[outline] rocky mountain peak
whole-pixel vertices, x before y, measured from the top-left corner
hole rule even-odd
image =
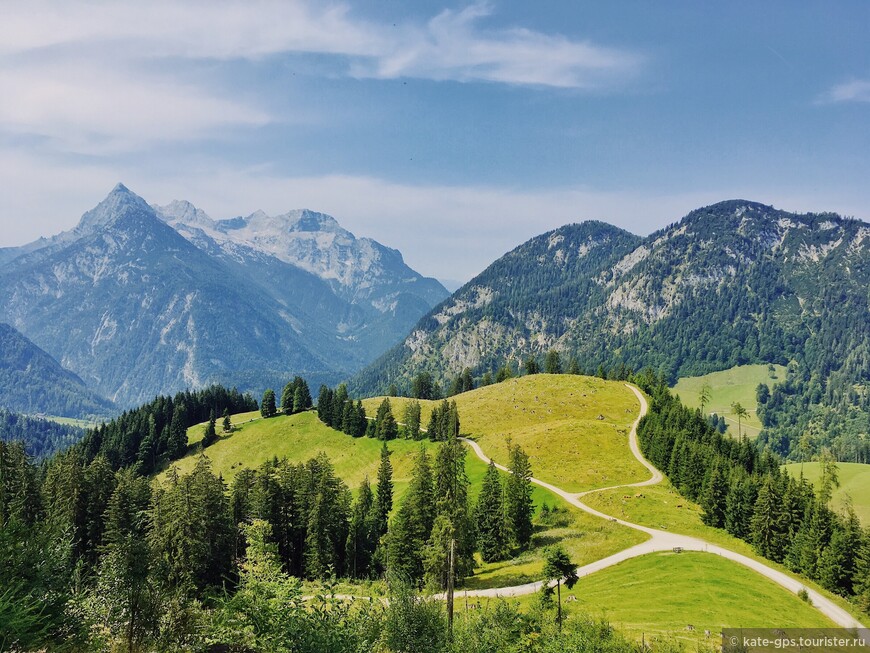
[[[156,217],[154,210],[139,196],[131,191],[123,183],[118,183],[107,196],[93,209],[84,213],[74,232],[79,236],[89,235],[117,223],[120,219],[131,217],[137,219],[152,219]]]

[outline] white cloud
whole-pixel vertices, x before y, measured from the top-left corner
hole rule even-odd
[[[842,83],[834,86],[825,93],[819,100],[824,103],[857,102],[870,102],[870,81],[866,80],[853,80],[853,81]]]
[[[36,135],[51,139],[57,149],[92,154],[104,154],[128,150],[157,141],[186,141],[215,136],[219,129],[229,126],[257,126],[269,122],[269,116],[263,111],[169,79],[154,79],[140,73],[128,73],[105,66],[60,61],[49,64],[38,63],[0,69],[0,86],[4,99],[0,106],[0,123],[7,132]]]
[[[169,57],[216,59],[255,59],[278,53],[314,53],[338,55],[348,59],[351,75],[382,78],[413,77],[442,80],[501,82],[511,84],[582,88],[599,87],[626,76],[637,68],[641,60],[634,54],[522,28],[481,31],[478,22],[492,11],[486,5],[476,4],[461,11],[444,11],[423,25],[412,22],[376,23],[352,16],[350,8],[343,4],[321,5],[296,1],[262,0],[240,4],[216,0],[180,3],[165,0],[123,3],[99,3],[69,0],[62,2],[29,2],[16,9],[7,9],[0,27],[0,53],[17,53],[68,46],[108,46],[122,56]]]

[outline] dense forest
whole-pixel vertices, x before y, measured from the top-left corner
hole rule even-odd
[[[767,448],[762,452],[745,438],[738,440],[721,434],[700,411],[687,408],[671,395],[664,380],[647,372],[634,378],[652,398],[650,412],[642,420],[638,428],[639,441],[644,453],[654,465],[665,472],[673,485],[686,497],[700,504],[704,512],[704,521],[752,544],[759,554],[815,581],[825,588],[852,600],[870,615],[870,530],[863,530],[851,507],[839,515],[829,507],[832,491],[838,482],[835,459],[829,455],[822,455],[822,482],[818,492],[803,478],[796,479],[781,469],[781,459]]]
[[[89,462],[101,455],[113,470],[136,466],[136,471],[144,475],[151,474],[163,463],[181,458],[188,452],[187,429],[192,425],[203,422],[217,415],[255,411],[259,407],[255,399],[234,389],[229,390],[219,385],[214,385],[201,390],[180,392],[173,397],[160,395],[149,403],[129,411],[110,421],[87,431],[74,455],[80,455],[84,461]]]
[[[438,445],[420,446],[409,491],[394,511],[389,439],[400,436],[387,399],[382,406],[369,434],[384,440],[377,480],[365,480],[354,498],[324,454],[301,464],[276,459],[238,473],[230,486],[212,471],[208,458],[201,456],[190,474],[181,476],[172,467],[156,485],[146,474],[156,468],[141,452],[153,451],[157,463],[170,456],[174,424],[204,421],[214,429],[215,414],[232,405],[234,413],[257,406],[250,398],[217,386],[200,392],[163,397],[88,432],[83,441],[38,466],[19,443],[0,443],[0,576],[0,649],[37,647],[106,650],[123,645],[126,650],[205,650],[214,643],[231,646],[233,650],[370,650],[376,641],[390,642],[391,650],[418,650],[409,642],[430,641],[446,645],[442,610],[415,597],[418,589],[444,590],[474,573],[474,551],[488,561],[508,558],[528,548],[532,536],[531,469],[524,451],[514,446],[509,457],[513,474],[503,475],[491,466],[476,505],[469,504],[464,447],[458,439],[459,416],[454,403],[441,406],[431,430]],[[323,597],[310,608],[302,598],[300,581],[307,578],[329,584],[333,578],[366,579],[389,578],[397,607],[349,606]],[[298,378],[284,387],[282,411],[306,410],[305,382]],[[340,388],[320,392],[342,398],[335,414],[355,414],[358,406]],[[522,617],[527,632],[548,631],[550,618]],[[457,623],[454,645],[475,632],[477,619]],[[516,628],[501,635],[506,649],[519,644]],[[411,432],[402,426],[401,437],[421,437]],[[594,624],[576,624],[581,632]],[[153,449],[146,442],[157,433]]]
[[[11,412],[0,408],[0,441],[12,442],[17,441],[23,442],[28,455],[37,459],[46,458],[69,447],[77,442],[82,438],[84,431],[80,428],[40,418],[36,418]]]
[[[80,378],[60,365],[57,361],[10,325],[0,322],[0,397],[2,401],[0,407],[15,412],[34,415],[39,414],[77,418],[105,417],[114,410],[113,404],[87,388]]]

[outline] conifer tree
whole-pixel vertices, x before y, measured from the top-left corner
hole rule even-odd
[[[376,503],[376,529],[378,538],[387,532],[388,519],[393,506],[393,468],[390,460],[391,452],[388,448],[386,442],[384,442],[381,449],[378,473]]]
[[[525,370],[528,375],[538,374],[540,371],[540,367],[535,357],[530,355],[526,360],[524,364]]]
[[[421,415],[421,406],[419,402],[415,400],[406,403],[403,413],[403,419],[404,425],[402,430],[405,438],[416,440],[420,439],[421,435],[420,423]]]
[[[262,397],[260,413],[263,418],[269,418],[274,416],[277,412],[275,394],[272,389],[266,389]]]
[[[294,412],[294,399],[296,388],[295,382],[291,381],[285,385],[282,391],[280,402],[281,411],[288,416]]]
[[[524,549],[529,546],[533,532],[532,518],[534,511],[531,482],[532,472],[528,457],[519,445],[509,446],[509,466],[510,474],[506,481],[506,512],[508,516],[509,528],[512,537],[519,548]]]
[[[767,475],[760,489],[751,521],[751,535],[752,543],[758,553],[763,556],[778,562],[782,561],[785,543],[785,530],[782,515],[782,499],[773,475]]]
[[[398,426],[392,412],[390,402],[388,398],[384,398],[379,406],[376,417],[376,438],[383,440],[391,440],[396,438],[398,434]]]
[[[209,446],[217,440],[216,425],[216,421],[213,409],[212,411],[209,420],[205,428],[202,443],[202,447],[205,448]]]
[[[331,390],[325,385],[321,385],[319,390],[317,408],[318,417],[324,424],[331,425],[332,423],[331,413],[332,405],[332,401]]]
[[[725,522],[726,502],[728,490],[728,484],[722,473],[718,460],[713,465],[701,496],[700,504],[704,511],[702,518],[705,524],[715,527],[723,527]]]
[[[509,379],[513,377],[514,375],[509,364],[505,364],[497,371],[495,379],[495,383],[500,383]]]
[[[169,435],[169,439],[167,443],[167,453],[169,460],[174,460],[180,458],[186,453],[187,447],[187,412],[185,404],[182,402],[175,404],[172,415]]]
[[[477,530],[477,545],[484,563],[499,560],[505,556],[507,545],[505,535],[505,513],[502,499],[503,493],[499,472],[491,460],[485,475],[475,510],[475,519]]]
[[[560,354],[555,350],[549,350],[545,358],[545,372],[549,374],[561,374],[563,371]]]
[[[373,556],[377,540],[376,530],[372,517],[375,504],[368,477],[366,477],[360,487],[354,506],[349,528],[346,551],[346,565],[348,573],[355,578],[365,578],[369,576]]]
[[[561,596],[561,585],[563,581],[569,590],[575,585],[578,580],[576,569],[577,565],[572,562],[562,547],[558,545],[548,548],[545,554],[545,566],[543,572],[544,579],[547,581],[556,580],[558,597],[557,601],[558,613],[557,621],[560,632],[562,625]]]
[[[222,427],[224,432],[228,433],[232,432],[233,427],[230,412],[228,407],[224,410]]]

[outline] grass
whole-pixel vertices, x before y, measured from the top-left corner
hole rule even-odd
[[[783,566],[759,556],[750,544],[731,535],[724,530],[706,526],[701,521],[702,510],[698,505],[682,497],[665,479],[658,485],[640,488],[610,490],[585,496],[583,500],[586,504],[603,512],[642,525],[700,538],[764,563],[796,579],[829,598],[862,622],[867,618],[853,605],[844,599],[825,590],[813,582],[788,570]]]
[[[834,623],[796,595],[788,592],[772,581],[734,562],[717,556],[695,552],[676,554],[668,552],[651,554],[629,560],[581,579],[571,592],[577,599],[569,603],[572,610],[603,617],[629,635],[637,638],[678,634],[681,639],[705,640],[704,630],[709,630],[715,644],[722,627],[811,628],[835,627]],[[694,626],[692,631],[687,630],[688,625]]]
[[[329,457],[337,475],[352,488],[358,487],[365,476],[375,485],[382,442],[366,438],[354,438],[326,426],[319,421],[315,412],[306,412],[291,416],[280,415],[269,419],[259,419],[259,412],[232,416],[234,431],[227,435],[221,434],[216,442],[205,450],[205,455],[211,460],[213,471],[231,483],[236,474],[244,468],[255,468],[274,457],[287,458],[294,462],[304,462],[324,451]],[[400,497],[408,486],[415,456],[421,443],[404,440],[395,440],[387,444],[393,453],[391,460],[394,470],[394,488],[396,496]],[[190,473],[200,454],[198,444],[202,438],[204,423],[188,429],[190,453],[173,464],[182,473]]]
[[[459,411],[462,434],[475,439],[489,456],[499,463],[506,464],[508,441],[519,444],[529,456],[534,476],[553,483],[568,491],[575,492],[644,480],[649,475],[631,454],[628,446],[627,433],[639,410],[639,404],[635,396],[623,383],[582,376],[537,374],[513,379],[454,396]],[[391,398],[394,413],[399,421],[408,399]],[[432,409],[438,402],[422,402],[422,423],[425,428]],[[363,401],[367,414],[374,414],[383,397]]]
[[[697,396],[705,383],[709,384],[711,389],[710,400],[705,409],[709,413],[716,413],[725,417],[728,424],[728,432],[737,435],[738,421],[731,408],[732,403],[739,402],[749,413],[748,417],[742,420],[741,427],[748,437],[758,436],[762,426],[756,415],[756,388],[761,382],[771,387],[780,379],[785,379],[786,368],[779,365],[773,366],[775,371],[772,378],[766,364],[736,366],[730,369],[701,376],[681,378],[673,389],[685,405],[694,408],[701,406]]]
[[[83,429],[88,429],[97,426],[99,422],[91,420],[73,418],[47,415],[37,415],[36,417],[57,423],[62,425],[71,426]]]
[[[834,490],[831,505],[835,510],[842,510],[850,503],[864,526],[870,526],[870,465],[857,463],[842,463],[837,463],[840,486]],[[788,464],[784,467],[794,476],[798,478],[802,471],[805,478],[818,487],[820,472],[820,466],[818,462]]]
[[[644,479],[644,469],[631,456],[627,443],[627,429],[639,411],[636,398],[623,384],[567,375],[535,375],[474,391],[457,396],[463,432],[475,436],[487,452],[500,446],[506,460],[505,434],[511,435],[530,455],[534,473],[561,485],[560,469],[573,471],[575,487],[585,487]],[[220,473],[229,484],[244,467],[255,467],[276,456],[301,463],[323,451],[331,458],[337,475],[355,489],[366,475],[374,484],[382,442],[365,438],[355,439],[322,424],[313,412],[262,420],[257,412],[232,416],[235,432],[222,436],[205,451],[216,473]],[[533,485],[534,505],[563,506],[567,511],[565,525],[551,528],[539,527],[534,536],[532,549],[511,560],[481,565],[465,585],[470,588],[504,587],[540,579],[543,566],[543,547],[559,542],[577,562],[585,564],[643,541],[645,534],[591,516],[563,503],[561,499],[542,488]],[[399,439],[387,444],[393,452],[395,506],[399,503],[409,484],[414,459],[421,445],[434,450],[437,445],[428,441],[416,442]],[[469,502],[474,505],[487,467],[469,449],[465,466],[470,482]],[[181,474],[189,472],[196,463],[205,424],[199,424],[187,430],[191,452],[175,464]],[[424,426],[437,402],[422,402]],[[381,399],[364,400],[368,414],[374,414]],[[404,399],[394,398],[394,413],[400,421]],[[568,440],[573,440],[567,465],[560,457]],[[372,592],[367,586],[359,586],[360,592]],[[580,427],[567,423],[576,419]]]

